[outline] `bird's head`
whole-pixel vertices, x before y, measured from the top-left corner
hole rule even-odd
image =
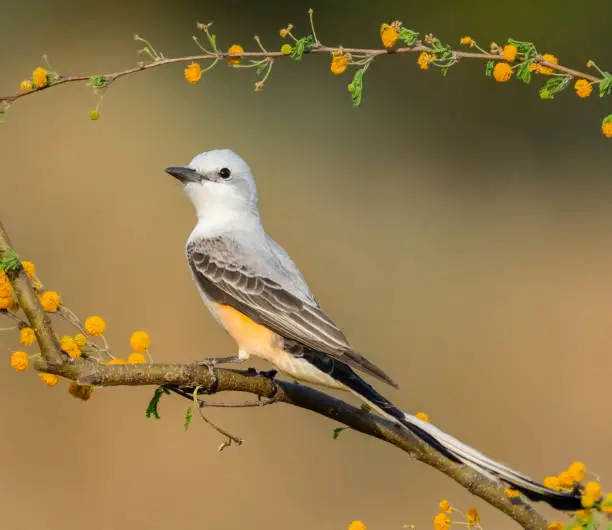
[[[230,149],[220,149],[201,153],[194,157],[187,166],[179,167],[168,167],[165,171],[183,184],[186,193],[194,205],[199,218],[211,210],[225,209],[239,211],[257,210],[257,192],[252,172],[244,160]]]

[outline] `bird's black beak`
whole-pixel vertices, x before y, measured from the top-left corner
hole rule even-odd
[[[190,168],[186,167],[169,167],[164,170],[169,174],[174,177],[184,184],[187,184],[191,182],[199,182],[201,179],[200,175],[194,170]]]

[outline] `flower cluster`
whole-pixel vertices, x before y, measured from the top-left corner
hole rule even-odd
[[[125,360],[113,356],[104,336],[106,323],[102,317],[96,315],[86,318],[83,324],[64,304],[60,295],[54,291],[44,290],[36,275],[36,266],[31,262],[22,260],[21,265],[39,299],[42,308],[49,313],[55,314],[68,321],[79,333],[57,337],[61,351],[72,359],[85,358],[92,362],[107,362],[111,364],[145,363],[150,361],[149,351],[151,340],[146,331],[135,331],[131,336],[129,342],[132,351]],[[10,309],[13,319],[18,322],[19,340],[23,347],[32,347],[36,341],[36,331],[19,317],[19,305],[15,297],[8,277],[5,271],[0,271],[0,309]],[[21,350],[14,350],[10,358],[10,364],[16,371],[27,371],[31,359],[40,357],[40,353],[29,354]],[[92,396],[93,387],[72,382],[68,391],[78,399],[87,400]],[[49,386],[55,386],[59,381],[58,375],[47,373],[39,373],[40,379]],[[105,356],[111,358],[107,361],[103,360]],[[99,339],[102,343],[97,343],[94,339]]]
[[[476,508],[471,508],[465,513],[450,505],[449,501],[446,499],[442,499],[438,505],[440,511],[433,519],[434,530],[448,530],[452,525],[461,526],[467,526],[468,528],[481,529],[482,527],[480,523],[480,514]],[[450,516],[452,514],[458,514],[462,516],[462,521],[453,521]]]

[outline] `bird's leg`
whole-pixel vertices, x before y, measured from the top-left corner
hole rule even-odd
[[[275,369],[270,370],[266,371],[260,371],[256,369],[251,367],[246,371],[250,374],[248,375],[261,376],[267,378],[273,381],[278,373],[279,372]]]
[[[237,356],[217,357],[209,358],[194,362],[198,366],[206,366],[212,379],[212,387],[215,387],[217,383],[217,378],[214,372],[215,367],[220,364],[236,363],[240,363],[244,362],[247,358],[236,355]]]

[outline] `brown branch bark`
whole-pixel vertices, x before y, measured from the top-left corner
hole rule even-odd
[[[229,57],[230,53],[224,52],[189,56],[166,58],[121,71],[104,74],[95,74],[107,78],[109,84],[122,77],[134,74],[169,64],[221,59]],[[363,55],[374,58],[379,56],[411,53],[432,52],[432,48],[418,43],[414,46],[390,49],[343,48],[345,52],[357,55]],[[90,75],[70,76],[62,76],[55,81],[45,86],[7,96],[0,96],[0,103],[4,102],[8,104],[23,97],[67,83],[88,81],[94,74]],[[553,70],[578,78],[586,79],[592,82],[600,82],[601,78],[588,73],[569,68],[561,65],[544,61],[540,56],[533,61]],[[456,59],[476,59],[496,61],[504,61],[503,57],[498,54],[453,50]],[[240,57],[259,59],[268,59],[288,58],[288,56],[276,51],[260,52],[243,52]],[[320,45],[311,49],[308,53],[329,54],[338,48]]]
[[[462,465],[452,462],[410,433],[396,424],[307,386],[276,380],[247,371],[222,369],[211,370],[207,367],[195,364],[180,364],[164,363],[109,365],[90,359],[79,358],[73,359],[61,351],[48,317],[42,307],[22,268],[7,273],[22,308],[37,337],[42,356],[33,360],[32,364],[36,370],[57,375],[84,384],[95,386],[142,386],[147,385],[183,387],[189,389],[198,387],[210,395],[227,391],[248,393],[311,411],[341,423],[356,431],[394,445],[415,459],[433,467],[457,482],[471,492],[510,517],[527,530],[547,530],[547,521],[529,505],[523,502],[514,504],[504,492],[504,485],[491,480]],[[12,248],[5,230],[0,222],[0,259]]]

